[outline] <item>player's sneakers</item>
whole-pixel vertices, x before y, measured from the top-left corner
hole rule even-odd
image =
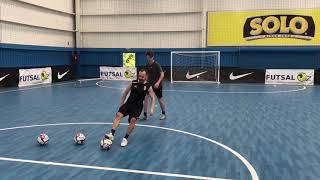
[[[108,133],[110,134],[105,134],[105,138],[109,139],[113,141],[114,139],[114,135],[113,137],[112,133]]]
[[[165,120],[166,119],[166,115],[165,114],[161,114],[159,119],[161,120]]]
[[[121,147],[126,147],[128,144],[128,140],[125,138],[123,138],[121,143]]]

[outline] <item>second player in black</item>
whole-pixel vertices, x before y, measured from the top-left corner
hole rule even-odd
[[[163,93],[162,95],[163,89],[162,82],[164,78],[164,73],[162,69],[160,64],[154,60],[154,53],[151,51],[147,51],[146,53],[146,57],[148,61],[147,65],[145,67],[146,71],[147,69],[148,81],[152,87],[155,94],[156,95],[161,108],[162,112],[159,119],[162,120],[166,119],[165,110],[165,103],[163,97]],[[143,119],[145,120],[147,119],[148,105],[148,97],[147,95],[145,100],[144,107],[144,114]]]

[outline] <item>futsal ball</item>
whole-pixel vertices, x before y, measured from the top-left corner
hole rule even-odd
[[[301,82],[307,81],[308,79],[308,75],[305,73],[299,73],[297,77],[297,79]]]
[[[110,149],[112,145],[112,141],[110,139],[104,138],[100,141],[100,147],[104,150],[110,150]]]
[[[48,144],[49,140],[49,138],[47,134],[43,133],[42,133],[38,136],[37,141],[40,145],[44,145]]]
[[[84,134],[82,133],[77,133],[74,137],[74,142],[79,145],[85,144],[84,143],[86,138]]]

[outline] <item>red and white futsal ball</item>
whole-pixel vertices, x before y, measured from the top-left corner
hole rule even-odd
[[[49,140],[49,136],[47,134],[43,133],[42,133],[38,136],[37,141],[40,145],[44,145],[48,144]]]
[[[77,133],[74,137],[74,142],[79,145],[81,145],[85,143],[86,137],[83,133]]]

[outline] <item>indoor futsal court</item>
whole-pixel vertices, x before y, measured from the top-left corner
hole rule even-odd
[[[125,131],[126,118],[118,131],[119,137],[115,139],[112,149],[108,151],[102,151],[99,146],[99,140],[106,130],[110,129],[113,117],[118,107],[119,97],[126,83],[101,82],[96,86],[80,88],[75,88],[73,82],[23,89],[16,89],[1,91],[1,123],[0,136],[1,140],[0,153],[1,179],[179,179],[177,177],[199,179],[316,179],[319,175],[318,128],[317,118],[319,114],[318,107],[319,91],[317,87],[250,85],[221,85],[165,84],[166,89],[165,93],[167,102],[170,106],[167,113],[171,117],[164,121],[159,121],[156,115],[148,120],[139,122],[128,146],[124,149],[120,146],[121,136]],[[73,135],[80,130],[87,135],[87,143],[81,146],[73,144]],[[46,132],[51,139],[47,146],[41,147],[34,140],[40,132]],[[159,114],[160,108],[156,106],[154,114]],[[32,100],[32,105],[26,105]]]
[[[185,179],[208,180],[320,180],[320,87],[320,0],[100,0],[0,0],[0,180],[168,180]]]

